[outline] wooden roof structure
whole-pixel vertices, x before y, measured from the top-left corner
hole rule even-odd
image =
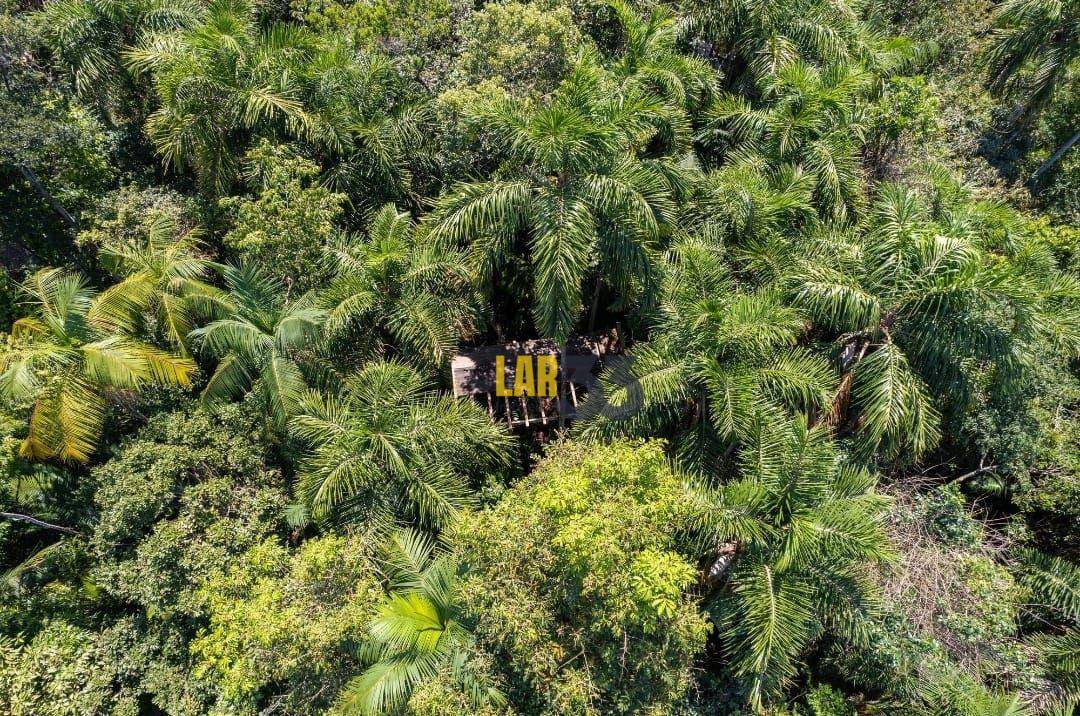
[[[512,428],[537,429],[550,426],[561,426],[576,416],[578,407],[593,384],[596,376],[595,369],[602,366],[603,357],[619,352],[620,342],[618,330],[592,336],[574,335],[562,346],[552,339],[538,339],[483,347],[460,354],[452,360],[451,369],[454,395],[475,400],[485,407],[493,419],[504,421]],[[557,381],[558,395],[554,397],[496,396],[496,357],[505,357],[503,384],[510,387],[514,384],[516,357],[521,356],[556,355],[559,361]]]

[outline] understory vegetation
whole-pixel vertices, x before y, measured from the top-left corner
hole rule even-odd
[[[454,715],[1070,716],[1080,703],[1080,1],[1061,0],[0,0],[0,712],[14,716],[399,714]],[[572,424],[511,429],[481,402],[453,395],[450,361],[475,347],[618,332],[620,346]]]

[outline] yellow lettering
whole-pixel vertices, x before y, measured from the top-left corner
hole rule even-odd
[[[557,379],[558,365],[556,356],[551,354],[537,356],[537,396],[554,397],[558,394]]]
[[[512,394],[505,384],[505,355],[497,355],[495,361],[495,392],[497,397],[508,397]]]
[[[525,395],[536,396],[536,391],[532,358],[531,356],[523,355],[517,357],[515,372],[514,389],[514,396],[520,396]]]

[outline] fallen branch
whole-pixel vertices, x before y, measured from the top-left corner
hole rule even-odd
[[[981,467],[959,476],[948,480],[948,482],[955,482],[959,483],[984,473],[996,470],[999,466],[995,465],[989,465],[987,466]]]
[[[25,522],[45,529],[49,529],[76,536],[82,536],[82,534],[75,529],[50,523],[31,516],[18,513],[0,512],[0,518],[16,521]]]
[[[72,216],[63,206],[44,186],[33,171],[27,164],[16,164],[18,170],[35,191],[44,199],[47,201],[56,214],[62,218],[69,228],[73,230],[77,228],[77,222]]]

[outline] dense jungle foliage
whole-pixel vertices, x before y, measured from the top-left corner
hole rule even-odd
[[[0,0],[0,713],[16,716],[258,714],[781,716],[1073,714],[1080,698],[1080,0]],[[511,430],[478,402],[452,396],[449,362],[463,350],[515,341],[617,330],[625,352],[599,376],[606,403],[589,402],[567,430]]]

